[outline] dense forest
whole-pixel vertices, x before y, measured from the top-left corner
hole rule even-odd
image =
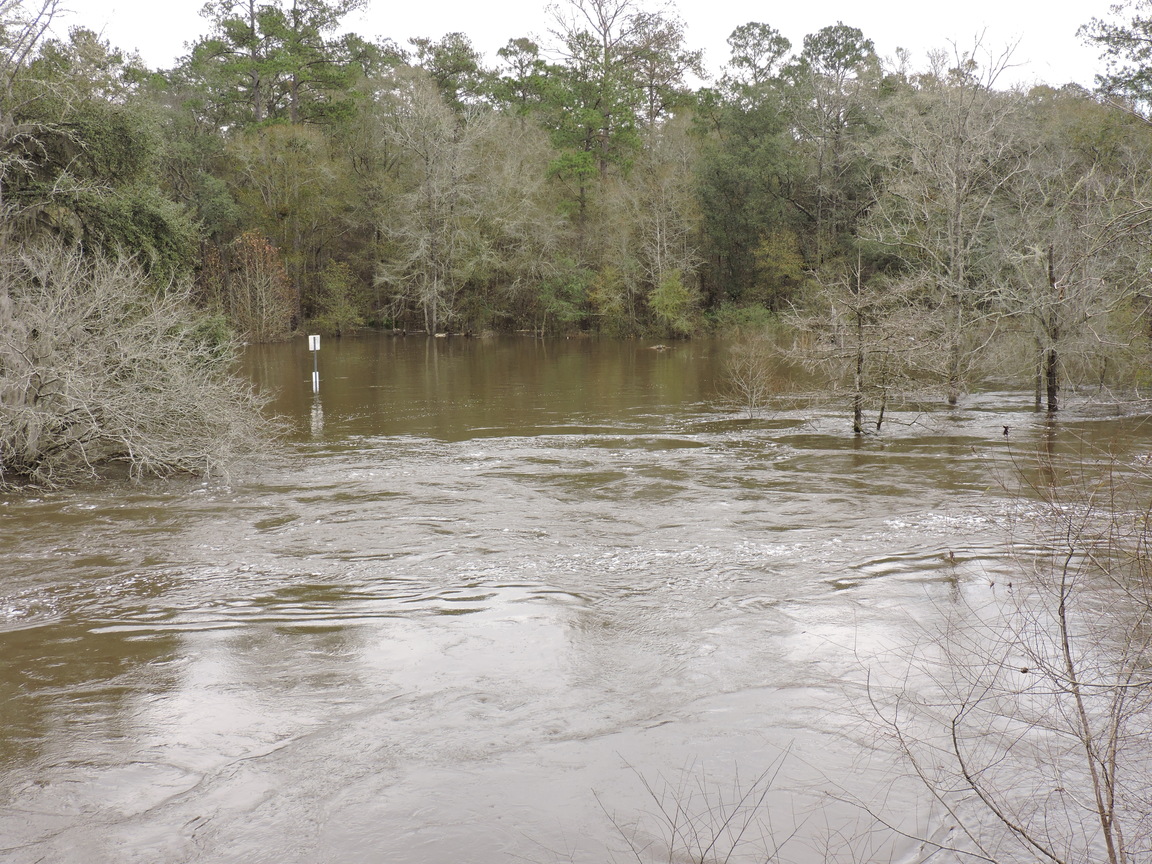
[[[1139,380],[1150,327],[1148,218],[1152,213],[1152,143],[1143,41],[1152,28],[1137,2],[1131,20],[1091,20],[1080,35],[1100,48],[1104,70],[1095,93],[1076,86],[1001,87],[1012,53],[977,43],[930,52],[924,68],[913,68],[908,52],[881,59],[862,30],[835,22],[793,45],[768,23],[749,22],[731,33],[728,63],[711,81],[672,8],[647,9],[640,0],[564,0],[554,8],[548,41],[512,37],[493,59],[482,56],[465,35],[373,41],[342,31],[342,21],[368,0],[211,0],[202,11],[205,31],[171,70],[151,70],[77,22],[62,39],[60,0],[0,0],[0,213],[8,249],[48,242],[84,259],[128,257],[146,285],[184,285],[204,339],[228,330],[249,341],[283,339],[303,326],[334,335],[362,325],[425,332],[594,333],[663,338],[768,325],[787,329],[795,352],[855,390],[857,432],[865,409],[930,381],[953,403],[976,377],[1034,381],[1038,398],[1055,411],[1062,385]],[[12,292],[5,289],[0,318],[13,331]]]

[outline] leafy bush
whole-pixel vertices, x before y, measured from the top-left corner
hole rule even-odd
[[[766,330],[775,326],[779,323],[778,315],[762,305],[738,305],[726,302],[705,314],[707,321],[712,329],[720,333],[735,331],[749,331]]]
[[[320,292],[317,301],[317,315],[312,321],[312,327],[322,334],[339,336],[348,331],[365,325],[364,309],[367,304],[362,291],[358,291],[351,268],[345,263],[330,262],[320,274]]]
[[[661,272],[659,281],[649,295],[648,302],[657,319],[666,329],[670,335],[683,336],[690,334],[696,326],[696,312],[699,301],[698,293],[684,283],[682,271],[677,268]]]
[[[540,282],[541,332],[545,331],[551,323],[560,332],[580,325],[587,315],[589,286],[593,278],[592,272],[579,266],[573,259],[563,259],[557,262],[556,272]]]

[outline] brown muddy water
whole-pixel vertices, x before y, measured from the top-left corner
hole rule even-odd
[[[916,786],[858,716],[865,679],[887,675],[884,657],[941,622],[951,606],[1001,590],[1015,566],[1004,550],[1009,499],[999,483],[1021,454],[1096,440],[1131,458],[1149,445],[1144,419],[1074,408],[1054,428],[1032,410],[1030,393],[982,392],[952,411],[894,412],[883,435],[856,442],[843,413],[807,407],[748,420],[717,401],[723,346],[700,340],[656,352],[641,342],[365,338],[323,341],[320,396],[313,398],[305,342],[252,349],[247,367],[291,425],[287,451],[244,477],[0,498],[0,854],[2,862],[385,862],[399,864],[685,860],[661,819],[677,808],[705,834],[732,811],[751,824],[739,841],[722,837],[709,856],[759,862],[783,842],[782,861],[928,861],[930,851],[881,831],[847,797],[870,801],[913,833],[937,831]]]

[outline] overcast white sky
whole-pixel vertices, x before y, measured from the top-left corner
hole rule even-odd
[[[1049,0],[928,0],[892,0],[868,3],[849,0],[793,0],[778,5],[727,0],[681,0],[675,5],[686,24],[690,47],[705,49],[708,67],[715,71],[727,60],[726,37],[735,27],[753,20],[771,24],[798,46],[804,35],[839,21],[860,28],[883,56],[892,56],[898,46],[912,50],[915,65],[920,65],[928,48],[948,47],[951,41],[968,48],[981,33],[984,46],[999,50],[1015,42],[1013,82],[1059,84],[1074,81],[1090,86],[1100,66],[1095,49],[1083,46],[1076,36],[1077,28],[1094,16],[1107,17],[1111,0],[1056,2]],[[348,28],[368,38],[387,36],[402,44],[411,36],[438,37],[450,31],[463,31],[489,59],[511,37],[545,34],[550,24],[545,0],[371,0],[368,11],[348,17]],[[198,15],[204,0],[65,0],[71,14],[63,19],[63,26],[82,25],[101,32],[116,47],[138,51],[149,67],[169,68],[184,51],[184,45],[207,31],[207,21]],[[641,2],[647,9],[658,4]]]

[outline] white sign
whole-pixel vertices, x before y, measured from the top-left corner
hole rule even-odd
[[[320,335],[308,335],[309,345],[309,351],[318,351],[320,348]]]

